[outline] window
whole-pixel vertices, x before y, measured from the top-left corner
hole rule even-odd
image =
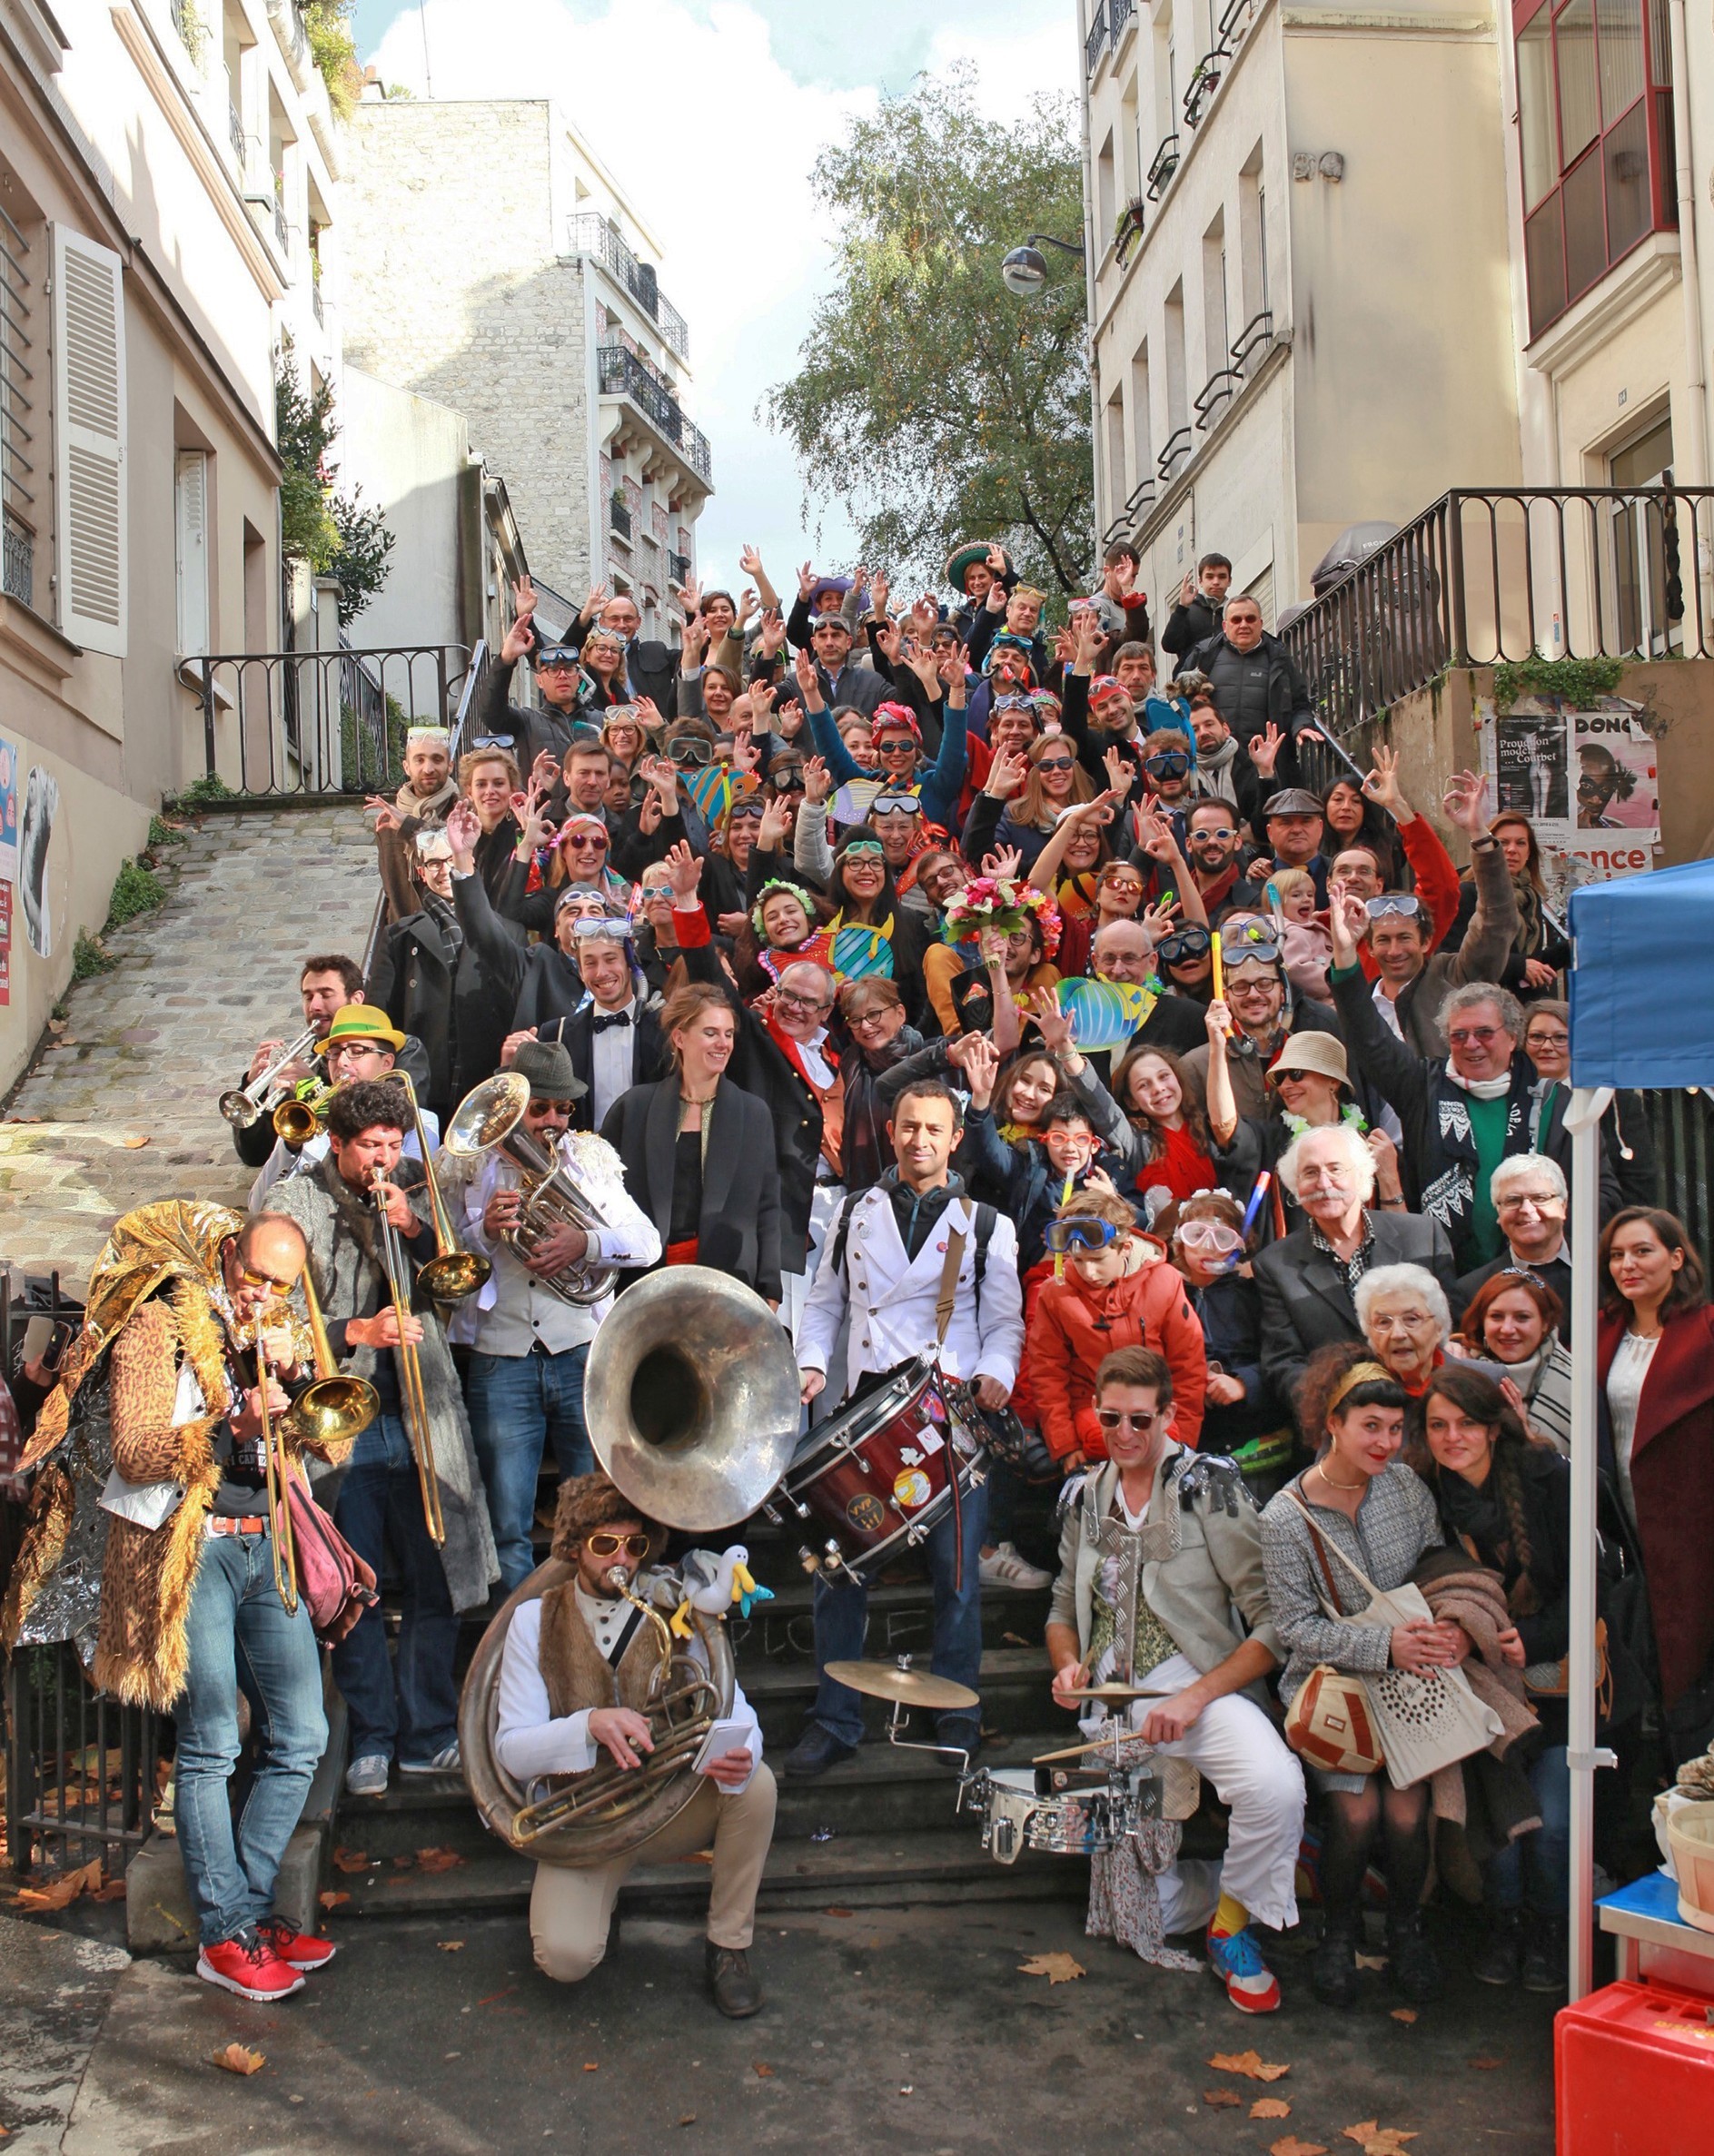
[[[208,477],[206,451],[193,448],[176,450],[174,481],[175,538],[175,575],[178,649],[181,657],[204,656],[209,650]]]
[[[1670,53],[1664,1],[1639,0],[1519,0],[1514,11],[1526,262],[1532,337],[1556,320],[1650,232],[1677,228],[1670,94]]]

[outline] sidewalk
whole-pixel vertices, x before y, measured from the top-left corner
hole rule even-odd
[[[1406,2156],[1548,2156],[1551,2147],[1551,2001],[1469,1985],[1403,2024],[1380,1977],[1351,2014],[1320,2009],[1310,1997],[1301,1956],[1282,1967],[1286,2009],[1259,2021],[1233,2013],[1209,1977],[1153,1971],[1105,1942],[1089,1942],[1066,1905],[993,1906],[797,1917],[759,1935],[754,1953],[770,2003],[748,2023],[723,2022],[701,1993],[701,1943],[686,1925],[628,1921],[619,1958],[576,1990],[552,1986],[534,1972],[521,1921],[381,1920],[337,1927],[341,1956],[296,1999],[260,2010],[195,1981],[183,1963],[134,1963],[120,1975],[62,2142],[13,2143],[84,2156],[368,2155],[379,2149],[453,2156],[557,2147],[639,2156],[664,2150],[900,2151],[902,2156],[1169,2156],[1214,2151],[1257,2156],[1288,2133],[1333,2152],[1353,2150],[1342,2130],[1367,2119],[1415,2134]],[[1270,2085],[1210,2068],[1211,2056],[1253,2050],[1292,2071]],[[1065,1983],[1018,1973],[1031,1953],[1071,1953],[1088,1974]],[[262,2072],[239,2079],[208,2062],[235,2038],[266,2055]],[[11,2045],[0,2046],[0,2123],[9,2123]],[[1290,2116],[1253,2121],[1249,2107],[1260,2097],[1290,2102]],[[1209,2107],[1207,2091],[1238,2094],[1238,2106]]]

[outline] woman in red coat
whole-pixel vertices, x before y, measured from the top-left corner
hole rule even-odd
[[[1049,1231],[1050,1246],[1063,1222],[1070,1231],[1062,1276],[1045,1282],[1028,1323],[1025,1357],[1043,1438],[1066,1475],[1106,1458],[1106,1445],[1095,1417],[1095,1373],[1105,1356],[1119,1349],[1144,1345],[1164,1355],[1172,1372],[1174,1433],[1188,1449],[1196,1449],[1201,1429],[1207,1373],[1201,1323],[1189,1304],[1183,1277],[1164,1261],[1161,1244],[1138,1231],[1130,1204],[1115,1195],[1085,1190],[1065,1200]]]
[[[1598,1353],[1603,1466],[1610,1469],[1638,1542],[1654,1631],[1658,1674],[1673,1763],[1706,1749],[1714,1733],[1714,1325],[1702,1266],[1681,1222],[1666,1211],[1631,1206],[1607,1222],[1600,1245],[1602,1309]]]

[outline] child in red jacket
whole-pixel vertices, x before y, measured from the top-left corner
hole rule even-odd
[[[1202,1327],[1185,1295],[1184,1280],[1163,1258],[1162,1245],[1138,1229],[1132,1208],[1122,1198],[1085,1190],[1065,1200],[1048,1231],[1049,1244],[1065,1244],[1065,1275],[1044,1284],[1027,1326],[1025,1357],[1039,1427],[1050,1450],[1067,1475],[1106,1457],[1106,1446],[1094,1414],[1095,1374],[1105,1356],[1121,1348],[1144,1346],[1164,1356],[1172,1373],[1174,1435],[1190,1449],[1198,1447],[1207,1373]]]

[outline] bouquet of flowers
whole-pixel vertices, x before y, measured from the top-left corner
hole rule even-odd
[[[1050,896],[1030,885],[1015,879],[986,876],[974,879],[949,898],[943,912],[943,936],[949,944],[977,939],[988,929],[1006,936],[1035,920],[1040,926],[1045,955],[1051,960],[1057,949],[1062,931],[1062,916]]]

